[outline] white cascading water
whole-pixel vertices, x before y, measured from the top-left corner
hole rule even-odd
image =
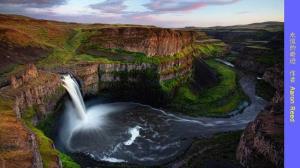
[[[71,98],[72,102],[67,101],[65,105],[65,112],[62,119],[62,125],[60,129],[59,137],[60,141],[68,150],[73,151],[77,151],[83,148],[77,149],[76,144],[72,146],[72,138],[79,134],[89,135],[94,134],[98,135],[103,139],[101,131],[101,124],[105,124],[104,116],[115,108],[98,106],[87,108],[85,106],[79,85],[75,79],[69,74],[63,75],[61,77],[63,87],[66,89]]]
[[[59,122],[60,123],[58,139],[56,141],[56,145],[67,152],[82,153],[97,161],[120,162],[126,162],[146,165],[150,166],[167,162],[174,158],[187,149],[194,137],[201,137],[210,136],[216,133],[243,129],[251,121],[253,121],[258,112],[264,108],[266,104],[263,99],[258,99],[255,95],[255,83],[249,78],[242,79],[245,84],[241,87],[247,86],[247,92],[252,98],[253,103],[240,114],[235,115],[229,118],[202,118],[204,117],[195,118],[186,116],[171,114],[159,109],[152,108],[151,106],[135,103],[123,102],[107,103],[99,101],[95,104],[90,103],[86,108],[83,101],[79,86],[75,79],[69,75],[64,75],[61,80],[64,86],[70,95],[72,102],[66,100],[64,112]]]
[[[86,110],[84,102],[80,91],[79,86],[76,80],[71,77],[71,75],[67,74],[62,76],[61,79],[63,82],[63,86],[68,92],[71,97],[72,100],[76,109],[77,114],[80,119],[83,120],[85,119],[86,115]]]

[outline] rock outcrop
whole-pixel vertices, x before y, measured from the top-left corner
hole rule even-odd
[[[276,89],[276,92],[272,100],[272,104],[270,106],[266,107],[264,111],[259,114],[255,120],[248,125],[241,137],[239,145],[237,151],[237,158],[243,166],[248,167],[254,167],[259,164],[274,167],[282,168],[284,163],[284,109],[283,86],[283,69],[282,65],[276,65],[275,68],[270,68],[263,74],[263,79]]]
[[[129,73],[135,71],[140,71],[148,69],[152,69],[156,67],[155,66],[145,63],[141,63],[143,64],[99,64],[99,69],[100,83],[103,82],[116,82],[121,80],[121,78],[119,74],[117,73]],[[129,78],[129,80],[133,81],[137,79],[131,78]]]
[[[191,74],[192,70],[193,59],[194,59],[192,55],[190,55],[183,57],[174,59],[169,61],[163,62],[159,65],[158,66],[158,72],[160,76],[160,81],[163,81],[173,79],[178,77],[187,75]]]
[[[10,105],[7,106],[1,103],[0,104],[1,107],[0,118],[0,163],[1,167],[6,168],[21,168],[19,167],[28,168],[38,168],[42,167],[42,162],[41,157],[39,152],[35,135],[18,119],[13,109]],[[5,110],[2,106],[6,106]],[[6,102],[9,100],[5,100]]]
[[[168,55],[172,55],[180,51],[185,47],[191,44],[194,40],[196,36],[195,32],[187,31],[175,30],[171,29],[140,27],[117,27],[113,28],[105,28],[97,30],[90,36],[89,40],[89,45],[94,45],[105,48],[121,49],[134,52],[139,52],[144,53],[149,56],[153,56],[157,55],[159,56]],[[89,31],[94,31],[93,29]]]
[[[76,64],[76,65],[72,67],[70,72],[78,79],[81,85],[81,88],[84,94],[97,94],[99,90],[99,64],[91,63],[83,63],[81,64]]]
[[[283,167],[283,155],[284,151],[283,144],[283,111],[279,111],[273,106],[267,109],[263,112],[261,112],[254,122],[250,123],[247,127],[242,136],[237,150],[237,158],[243,166],[250,167],[255,167],[256,164],[259,165],[258,163],[268,163],[274,167],[279,167],[277,168]]]
[[[250,167],[255,167],[256,164],[259,165],[258,163],[269,163],[270,166],[279,168],[283,167],[284,152],[283,143],[283,129],[284,125],[283,120],[283,109],[277,109],[277,104],[265,109],[265,111],[261,112],[255,120],[255,121],[249,124],[241,137],[239,145],[237,151],[237,158],[243,166]]]
[[[15,101],[14,110],[19,118],[21,117],[25,109],[34,105],[38,107],[40,112],[39,117],[45,117],[49,111],[53,110],[57,102],[62,96],[65,92],[61,85],[60,76],[57,74],[42,71],[38,71],[34,65],[29,64],[25,72],[19,78],[15,76],[11,76],[11,85],[7,87],[2,89],[3,94],[5,94],[10,97],[12,97]]]
[[[58,75],[47,72],[39,71],[37,69],[33,64],[27,65],[27,67],[25,72],[20,77],[12,76],[11,79],[10,85],[0,89],[1,96],[0,105],[1,109],[0,116],[0,129],[1,127],[0,136],[0,164],[6,167],[37,167],[35,168],[43,167],[43,163],[39,149],[39,142],[36,135],[28,127],[22,120],[21,117],[25,115],[26,109],[33,106],[37,107],[37,113],[34,117],[32,123],[33,125],[39,120],[44,117],[50,112],[52,112],[59,98],[64,94],[64,90],[60,90],[60,79]],[[53,157],[53,160],[49,161],[53,167],[60,167],[60,163],[58,157]],[[3,99],[10,104],[3,103]],[[5,109],[1,108],[5,107]]]

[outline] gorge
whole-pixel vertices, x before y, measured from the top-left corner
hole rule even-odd
[[[260,98],[255,97],[255,86],[252,78],[247,76],[243,77],[240,81],[241,86],[249,97],[251,96],[252,105],[245,108],[241,107],[244,111],[239,114],[234,114],[234,116],[229,118],[213,118],[191,117],[183,115],[169,113],[162,110],[153,108],[150,106],[136,103],[122,102],[104,103],[100,101],[95,101],[89,105],[86,112],[80,113],[84,106],[78,99],[81,99],[81,95],[77,94],[78,86],[75,81],[69,81],[73,79],[69,75],[62,78],[64,84],[72,98],[73,104],[67,103],[63,116],[61,127],[59,134],[59,140],[63,145],[62,149],[64,148],[72,152],[81,152],[88,155],[95,160],[115,162],[125,162],[150,166],[164,164],[173,159],[185,151],[192,141],[192,137],[207,137],[219,132],[223,132],[243,129],[251,121],[256,117],[256,112],[261,110],[268,104]],[[61,144],[57,143],[56,147],[61,147]],[[74,95],[79,97],[73,99]]]
[[[171,29],[150,26],[128,25],[83,24],[38,20],[21,16],[7,15],[0,15],[0,52],[5,54],[0,63],[0,121],[0,163],[8,167],[149,167],[153,166],[170,167],[218,167],[217,163],[229,167],[252,167],[258,157],[267,166],[283,167],[282,101],[282,58],[281,31],[258,30],[267,33],[261,38],[249,40],[249,36],[240,36],[238,28],[227,28],[234,29],[230,37],[221,35],[223,29],[214,32],[214,28],[210,29],[193,28]],[[269,122],[275,116],[275,122]],[[264,39],[268,42],[255,41]],[[266,23],[261,23],[260,28]]]

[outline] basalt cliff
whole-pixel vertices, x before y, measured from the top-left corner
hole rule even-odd
[[[149,56],[155,56],[172,55],[180,51],[184,48],[188,46],[193,42],[196,37],[196,33],[189,31],[182,31],[169,29],[140,27],[118,27],[114,28],[105,28],[97,30],[92,29],[86,30],[94,33],[89,37],[89,45],[100,46],[104,48],[114,48],[126,50],[128,51],[144,53]]]
[[[120,95],[135,97],[150,103],[163,102],[169,95],[164,95],[160,82],[194,74],[193,73],[193,66],[202,66],[202,64],[193,64],[194,57],[200,57],[202,53],[196,50],[199,45],[195,45],[195,40],[201,38],[196,32],[190,31],[158,28],[154,27],[111,25],[87,25],[39,20],[18,16],[0,15],[0,38],[1,64],[0,113],[1,117],[0,146],[0,164],[8,167],[62,167],[59,153],[55,148],[52,141],[36,128],[39,123],[56,111],[58,102],[67,94],[61,85],[60,75],[66,73],[72,74],[79,82],[84,95],[95,95],[104,90],[110,89]],[[133,90],[137,89],[144,92],[142,96]],[[224,44],[218,52],[228,52],[223,50]],[[30,25],[36,28],[31,30]],[[215,78],[210,78],[215,82]]]
[[[233,85],[236,81],[235,72],[217,63],[213,59],[211,62],[203,60],[204,58],[217,57],[223,58],[230,53],[230,46],[219,40],[208,36],[205,32],[185,29],[166,29],[149,26],[96,24],[90,25],[39,20],[18,16],[0,15],[0,50],[1,54],[0,75],[0,164],[10,168],[19,167],[63,167],[66,158],[56,149],[51,140],[38,127],[47,119],[53,115],[56,115],[60,100],[64,99],[67,95],[61,84],[60,76],[66,73],[70,74],[77,80],[84,95],[88,96],[108,92],[120,100],[137,101],[153,105],[165,105],[171,102],[178,92],[192,88],[190,92],[199,92],[207,88],[217,86],[225,79],[219,66],[231,75]],[[277,106],[272,106],[259,115],[257,119],[249,125],[243,135],[238,149],[237,156],[241,163],[246,166],[250,164],[252,156],[258,152],[276,165],[281,165],[281,154],[282,148],[277,146],[277,142],[271,142],[262,130],[273,127],[272,123],[265,125],[265,115],[270,117],[269,113],[273,114]],[[219,96],[223,99],[214,99],[213,103],[217,106],[226,106],[240,103],[239,100],[226,99],[230,97],[241,98],[238,86],[234,85],[229,92]],[[259,70],[265,81],[272,81],[271,70],[268,65]],[[275,103],[281,103],[281,96],[273,98]],[[280,89],[276,85],[272,86],[278,90],[277,95],[281,95]],[[247,49],[243,52],[253,55],[252,51]],[[279,114],[278,122],[281,122]],[[242,63],[237,63],[243,67]],[[250,144],[255,144],[253,148]]]

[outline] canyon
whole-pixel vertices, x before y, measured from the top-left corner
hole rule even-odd
[[[181,51],[185,47],[191,44],[196,36],[195,32],[173,30],[169,29],[165,29],[154,27],[149,28],[145,27],[118,27],[114,28],[107,28],[93,30],[93,29],[84,30],[94,33],[90,36],[88,45],[95,45],[100,46],[104,48],[116,48],[134,52],[144,53],[149,56],[155,56],[172,55]],[[90,47],[83,44],[82,47]]]
[[[283,114],[282,109],[282,68],[278,62],[275,70],[263,61],[259,64],[254,63],[257,55],[271,55],[275,53],[280,57],[280,49],[273,46],[280,46],[280,34],[264,47],[269,46],[271,52],[263,48],[241,47],[241,42],[237,43],[231,39],[213,34],[211,30],[185,29],[167,29],[148,26],[124,25],[89,25],[38,20],[18,16],[0,15],[0,51],[3,51],[0,73],[1,77],[0,84],[0,113],[1,117],[0,132],[0,163],[8,167],[62,167],[65,161],[61,159],[61,154],[54,146],[54,142],[49,138],[38,127],[54,115],[60,116],[59,104],[68,96],[62,85],[61,74],[71,74],[78,82],[84,97],[108,93],[118,100],[134,101],[168,109],[168,104],[177,104],[179,91],[188,89],[195,92],[216,86],[221,81],[220,74],[213,65],[227,68],[223,64],[205,60],[217,57],[225,60],[231,56],[233,50],[240,54],[232,63],[238,67],[255,73],[276,90],[270,105],[258,115],[256,119],[247,126],[241,137],[237,147],[236,158],[244,167],[250,166],[258,156],[262,156],[273,165],[282,168],[283,152],[283,139],[279,138],[274,141],[269,136],[282,137]],[[230,89],[237,92],[228,92],[211,102],[219,104],[220,109],[229,104],[237,104],[221,112],[227,113],[236,108],[245,100],[224,102],[225,98],[234,95],[241,99],[239,86]],[[32,32],[28,24],[39,28]],[[185,114],[180,108],[174,108],[180,113]],[[268,124],[269,119],[274,118],[274,122]],[[277,78],[273,78],[273,73],[278,73]],[[189,158],[184,153],[182,158]],[[185,84],[189,87],[181,87]],[[252,37],[252,34],[245,37]],[[15,24],[20,24],[17,28]]]

